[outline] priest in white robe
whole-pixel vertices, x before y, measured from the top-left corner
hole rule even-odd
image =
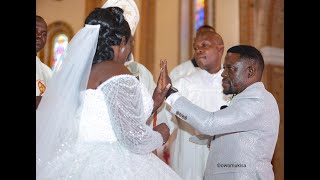
[[[51,79],[52,74],[52,70],[37,57],[37,53],[45,46],[47,38],[47,24],[41,16],[36,15],[36,108],[37,108],[41,100],[42,94],[45,92],[49,79]]]
[[[220,35],[212,31],[205,31],[197,34],[194,44],[194,56],[196,61],[200,68],[195,69],[193,73],[188,76],[180,78],[176,82],[172,81],[173,86],[178,89],[180,94],[187,98],[192,102],[202,108],[208,111],[216,111],[220,109],[220,107],[228,103],[228,96],[223,94],[222,81],[221,73],[223,71],[221,63],[224,48],[223,41]],[[201,134],[201,133],[185,122],[175,116],[168,115],[169,121],[173,122],[175,127],[173,135],[169,139],[169,147],[171,156],[170,163],[171,167],[185,180],[203,180],[207,160],[209,152],[208,144],[199,144],[190,141],[190,138]],[[208,140],[206,141],[209,143],[212,139]]]

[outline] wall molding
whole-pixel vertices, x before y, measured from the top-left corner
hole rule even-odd
[[[265,64],[280,65],[284,66],[284,49],[282,48],[273,47],[269,46],[265,46],[261,48],[260,49],[260,50],[263,56],[265,63]]]

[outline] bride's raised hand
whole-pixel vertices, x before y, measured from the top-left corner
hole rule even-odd
[[[164,87],[166,87],[169,83],[171,87],[171,84],[172,86],[171,80],[169,76],[168,70],[167,67],[167,60],[165,60],[167,59],[163,60],[161,65],[163,66],[161,66],[162,72],[162,82]]]
[[[165,60],[160,60],[160,74],[157,82],[157,86],[155,89],[152,97],[154,101],[154,107],[153,112],[155,112],[161,105],[165,99],[167,93],[170,88],[171,84],[171,80],[168,75],[167,65],[167,61]]]

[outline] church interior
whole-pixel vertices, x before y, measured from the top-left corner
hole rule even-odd
[[[242,44],[248,44],[256,47],[262,52],[265,62],[265,68],[263,78],[263,82],[267,90],[273,94],[277,101],[280,113],[280,123],[278,139],[272,162],[275,175],[275,180],[280,180],[284,179],[284,0],[160,0],[156,1],[152,0],[135,0],[140,12],[140,20],[135,33],[133,53],[136,61],[147,67],[154,77],[155,81],[161,71],[159,66],[161,58],[168,60],[168,69],[169,71],[179,64],[191,59],[193,55],[192,42],[198,27],[202,25],[207,24],[215,28],[218,33],[222,36],[225,45],[224,56],[227,49],[235,45]],[[96,7],[100,7],[108,0],[36,0],[36,14],[44,18],[48,25],[47,42],[45,46],[38,54],[39,58],[47,65],[54,70],[54,66],[64,52],[65,48],[70,40],[77,31],[84,26],[85,17]]]

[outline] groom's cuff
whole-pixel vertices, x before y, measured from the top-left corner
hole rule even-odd
[[[179,92],[178,92],[171,94],[166,100],[165,99],[166,103],[170,105],[171,107],[177,99],[181,97],[181,96]]]

